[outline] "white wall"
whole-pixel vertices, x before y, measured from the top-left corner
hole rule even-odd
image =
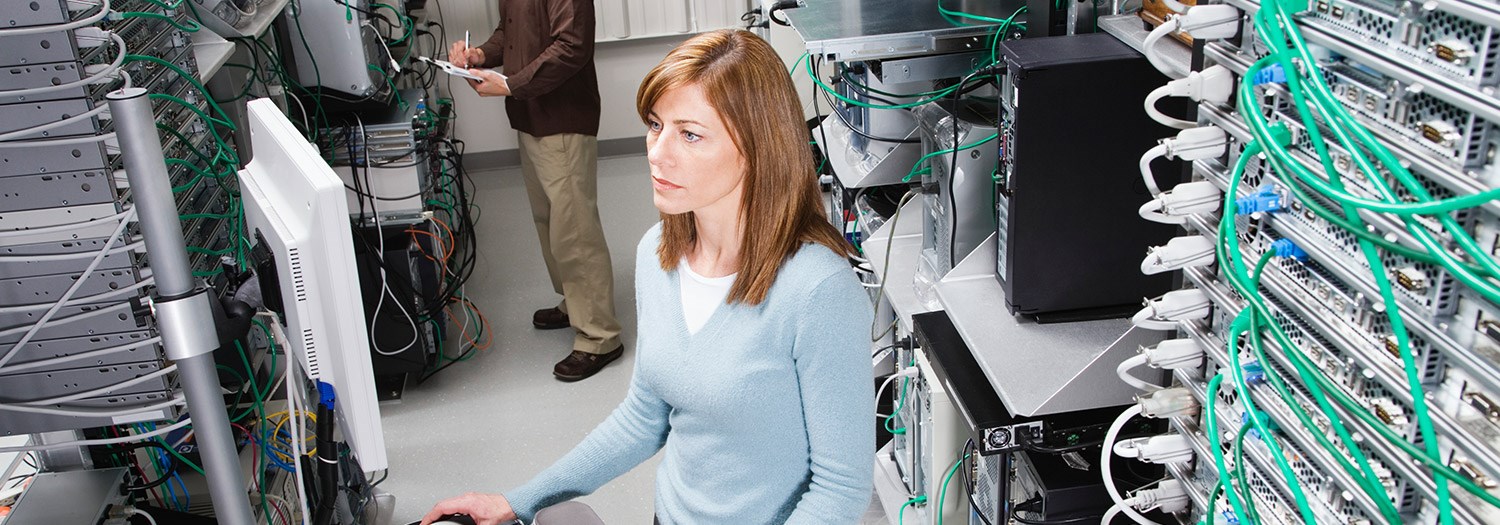
[[[637,89],[646,72],[655,65],[674,47],[686,39],[687,35],[640,40],[604,41],[597,42],[595,59],[601,94],[602,110],[599,140],[644,138],[645,129],[636,114],[634,101]],[[465,141],[468,154],[517,149],[516,134],[511,128],[501,98],[480,98],[466,85],[456,80],[452,83],[458,115],[455,126],[456,137]],[[462,39],[465,30],[470,31],[472,42],[476,45],[489,37],[494,28],[492,1],[441,0],[441,12],[449,40]],[[789,68],[804,50],[800,39],[793,30],[773,24],[769,39]],[[809,83],[804,70],[800,68],[792,74],[810,117]],[[428,17],[437,18],[439,10],[431,5],[427,9]],[[440,90],[447,83],[438,82]]]

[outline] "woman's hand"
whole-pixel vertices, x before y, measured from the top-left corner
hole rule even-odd
[[[461,41],[456,41],[450,46],[449,62],[459,67],[463,68],[476,67],[483,64],[486,58],[484,51],[480,48],[471,48],[466,46],[465,42]]]
[[[500,525],[516,520],[517,516],[509,503],[501,494],[483,494],[471,492],[457,497],[447,499],[439,502],[422,518],[421,525],[428,525],[444,515],[455,514],[465,514],[471,517],[477,525]]]

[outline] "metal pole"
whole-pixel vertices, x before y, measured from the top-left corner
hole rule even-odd
[[[224,525],[252,525],[254,520],[241,468],[220,389],[212,353],[219,344],[206,290],[196,288],[182,237],[181,226],[149,99],[144,89],[132,88],[110,93],[108,99],[126,170],[140,227],[144,236],[156,289],[153,304],[166,353],[177,365],[217,520]]]

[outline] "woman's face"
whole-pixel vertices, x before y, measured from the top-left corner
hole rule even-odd
[[[699,213],[738,210],[747,163],[735,145],[728,129],[698,84],[689,84],[666,91],[648,114],[648,132],[646,138],[655,205],[660,212],[671,215],[693,212]]]

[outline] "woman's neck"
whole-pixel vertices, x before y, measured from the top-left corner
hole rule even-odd
[[[729,211],[704,209],[694,212],[696,235],[696,241],[692,250],[688,255],[688,262],[695,273],[707,277],[723,277],[737,272],[738,262],[742,238],[738,210]]]

